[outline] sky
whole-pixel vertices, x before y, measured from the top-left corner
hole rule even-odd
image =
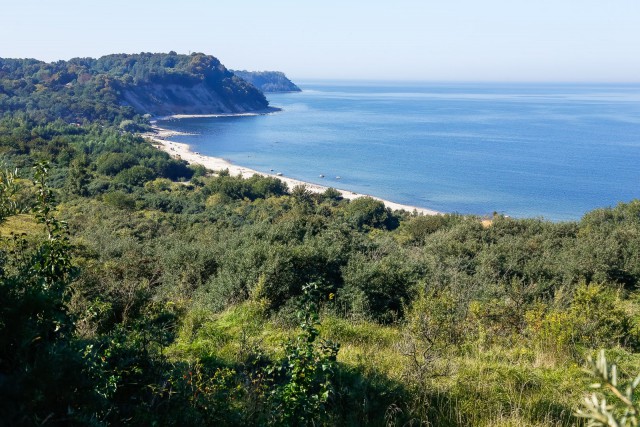
[[[392,0],[326,0],[318,1],[269,0],[220,1],[214,0],[115,0],[93,3],[86,0],[21,0],[7,2],[2,6],[3,16],[0,22],[0,57],[22,58],[27,57],[50,61],[75,57],[96,57],[113,53],[166,52],[173,50],[179,53],[202,52],[214,55],[229,68],[235,69],[284,71],[291,79],[413,80],[428,81],[521,81],[640,82],[640,0]]]

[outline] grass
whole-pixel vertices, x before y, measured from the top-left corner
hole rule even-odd
[[[21,235],[22,234],[29,236],[37,236],[43,233],[43,227],[37,223],[33,215],[27,214],[19,214],[7,218],[5,222],[0,223],[0,237],[7,237],[11,234]]]
[[[321,337],[341,343],[338,359],[342,372],[340,381],[344,388],[343,399],[368,403],[352,408],[354,420],[368,420],[372,425],[414,422],[419,421],[426,425],[521,426],[568,426],[577,423],[572,415],[588,388],[589,380],[580,363],[554,355],[545,355],[543,350],[528,348],[523,338],[521,345],[502,347],[498,345],[482,350],[476,345],[439,355],[434,370],[419,381],[400,345],[406,333],[401,326],[382,326],[366,321],[353,322],[330,315],[324,315],[320,327]],[[193,310],[184,321],[178,339],[168,353],[177,359],[205,358],[213,354],[230,364],[237,363],[242,352],[252,346],[259,346],[265,353],[275,357],[281,355],[283,341],[297,334],[297,329],[284,327],[266,313],[266,305],[255,301],[249,301],[217,314]],[[617,349],[616,353],[624,365],[638,365],[640,357]],[[550,360],[544,364],[539,364],[539,359]]]

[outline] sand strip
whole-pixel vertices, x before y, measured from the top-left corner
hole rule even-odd
[[[202,114],[177,114],[166,116],[154,118],[151,123],[155,123],[159,120],[179,119],[192,118],[208,118],[231,117],[249,117],[254,116],[265,115],[275,113],[282,111],[282,109],[275,107],[268,107],[265,109],[259,110],[243,113],[224,113]]]
[[[299,185],[305,186],[310,191],[316,193],[321,193],[327,190],[329,187],[303,181],[275,174],[270,174],[261,172],[245,167],[239,166],[221,158],[203,155],[197,152],[192,151],[187,144],[176,142],[168,139],[181,133],[161,128],[154,124],[152,127],[154,132],[143,134],[143,136],[155,142],[159,148],[172,156],[186,161],[191,164],[200,164],[213,171],[217,171],[228,169],[231,175],[235,176],[239,175],[245,178],[255,175],[268,176],[280,179],[287,184],[290,190]],[[341,194],[343,198],[352,200],[361,197],[367,196],[380,201],[393,210],[403,210],[420,214],[429,215],[436,215],[441,213],[434,210],[396,203],[373,196],[362,194],[340,189],[335,189]],[[170,118],[203,117],[218,117],[230,115],[175,115]],[[255,115],[256,113],[241,114],[244,115]]]

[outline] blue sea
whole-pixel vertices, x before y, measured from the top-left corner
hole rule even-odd
[[[381,197],[396,202],[448,212],[488,215],[495,211],[515,217],[542,217],[553,220],[575,220],[594,208],[611,206],[640,197],[640,84],[457,84],[323,81],[298,82],[302,93],[267,94],[271,105],[281,108],[281,112],[262,116],[240,117],[173,119],[159,122],[159,126],[193,134],[173,137],[178,141],[187,143],[196,151],[265,172],[280,172],[289,177]]]

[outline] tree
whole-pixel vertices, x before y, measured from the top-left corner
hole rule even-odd
[[[90,163],[86,155],[82,155],[72,160],[69,169],[66,181],[66,188],[73,194],[85,197],[88,195],[88,185],[92,179],[88,170]]]
[[[393,215],[389,209],[385,207],[384,203],[369,197],[362,197],[351,201],[346,209],[346,215],[349,222],[359,229],[381,228],[392,229],[396,228],[398,224],[398,220]]]
[[[0,388],[2,421],[12,425],[60,423],[64,420],[79,419],[91,412],[89,408],[95,408],[96,398],[94,384],[87,373],[87,366],[81,350],[73,335],[74,325],[65,303],[69,296],[68,287],[77,269],[71,264],[71,246],[69,242],[66,224],[53,217],[53,194],[47,185],[47,165],[39,164],[35,167],[34,184],[37,190],[37,200],[33,207],[33,212],[37,220],[45,229],[47,237],[33,246],[24,239],[16,236],[4,239],[5,246],[12,249],[0,253],[0,378]],[[0,186],[0,204],[6,206],[9,180],[5,175]]]
[[[310,284],[303,287],[305,298],[305,306],[297,313],[302,331],[296,339],[287,342],[285,348],[285,358],[282,364],[271,367],[269,371],[284,377],[284,381],[276,386],[272,393],[271,399],[274,404],[272,413],[274,425],[298,426],[315,425],[326,413],[325,408],[333,389],[332,383],[336,368],[336,359],[339,349],[339,345],[330,341],[315,342],[319,335],[318,325],[317,288],[316,284]]]
[[[18,190],[16,184],[17,170],[13,172],[6,170],[0,172],[0,225],[9,216],[16,213],[18,207],[15,196]]]

